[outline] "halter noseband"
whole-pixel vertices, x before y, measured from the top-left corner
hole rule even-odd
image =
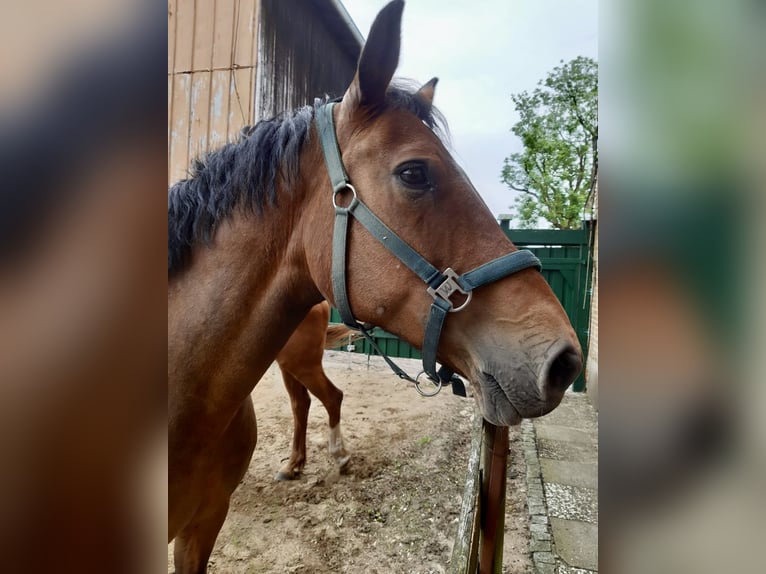
[[[332,263],[332,285],[336,306],[343,322],[350,328],[361,331],[378,353],[380,353],[398,376],[414,383],[421,394],[436,394],[440,389],[443,381],[448,382],[453,374],[444,367],[439,373],[436,368],[436,354],[443,325],[448,313],[461,311],[470,303],[474,289],[530,267],[542,268],[540,260],[529,250],[519,250],[502,256],[461,275],[449,268],[442,273],[406,243],[377,217],[369,209],[358,197],[344,167],[337,141],[332,110],[336,102],[330,102],[317,108],[316,115],[316,125],[333,191],[332,199],[335,211]],[[436,386],[435,392],[427,393],[421,388],[417,377],[413,379],[397,366],[378,348],[366,326],[355,320],[348,299],[346,276],[346,262],[349,215],[353,216],[369,233],[427,284],[427,291],[433,298],[426,326],[422,349],[423,371]],[[337,195],[345,191],[351,191],[352,199],[345,208],[336,202]],[[466,299],[456,308],[450,298],[457,293],[462,294]]]

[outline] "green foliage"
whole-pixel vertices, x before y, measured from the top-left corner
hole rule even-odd
[[[575,229],[580,227],[584,205],[597,180],[598,106],[598,65],[593,59],[582,56],[554,68],[531,94],[526,91],[511,96],[521,119],[511,129],[523,142],[524,152],[510,154],[504,161],[501,178],[511,189],[520,192],[515,201],[515,215],[522,228],[535,227],[541,217],[558,229]]]

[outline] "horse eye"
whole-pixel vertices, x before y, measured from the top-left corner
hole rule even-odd
[[[402,167],[397,174],[399,178],[406,186],[419,189],[423,189],[431,187],[431,184],[428,172],[425,166],[421,164],[409,164]]]

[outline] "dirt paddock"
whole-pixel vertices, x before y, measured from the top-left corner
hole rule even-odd
[[[444,573],[448,568],[464,485],[474,401],[455,397],[448,388],[434,398],[422,398],[413,388],[393,375],[379,358],[373,357],[368,366],[367,356],[327,351],[324,362],[327,375],[344,393],[341,428],[352,460],[342,475],[337,472],[327,451],[327,416],[320,402],[314,398],[309,418],[306,470],[300,479],[292,482],[275,482],[274,475],[290,451],[292,420],[289,401],[276,365],[272,366],[253,392],[258,428],[258,443],[248,473],[233,496],[230,512],[217,541],[209,566],[209,573],[262,573],[327,574],[342,573],[389,574]],[[517,427],[511,430],[511,462],[509,466],[504,565],[504,573],[519,574],[532,571],[528,555],[528,527],[526,507],[525,468]],[[417,373],[419,362],[401,361],[405,369]],[[172,544],[168,548],[168,572],[172,572]]]

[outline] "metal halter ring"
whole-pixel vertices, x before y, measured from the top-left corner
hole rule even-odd
[[[420,379],[421,375],[425,374],[425,371],[421,371],[415,378],[415,386],[418,393],[425,397],[432,397],[438,394],[441,390],[443,385],[441,379],[435,382],[429,377],[427,375],[425,380],[432,384],[436,390],[429,392],[424,391],[421,387],[421,383]]]
[[[358,199],[357,192],[353,185],[346,183],[344,187],[341,188],[334,192],[332,197],[333,205],[336,209],[349,209]],[[351,201],[347,207],[342,207],[337,204],[336,200],[336,196],[347,190],[351,190],[353,196]]]
[[[439,297],[445,300],[450,306],[449,312],[451,313],[460,311],[466,307],[470,302],[472,297],[472,292],[464,290],[458,282],[459,278],[458,274],[451,268],[447,268],[443,273],[446,278],[437,288],[428,287],[427,292],[435,299]],[[465,301],[456,308],[450,299],[450,297],[457,292],[466,297]]]

